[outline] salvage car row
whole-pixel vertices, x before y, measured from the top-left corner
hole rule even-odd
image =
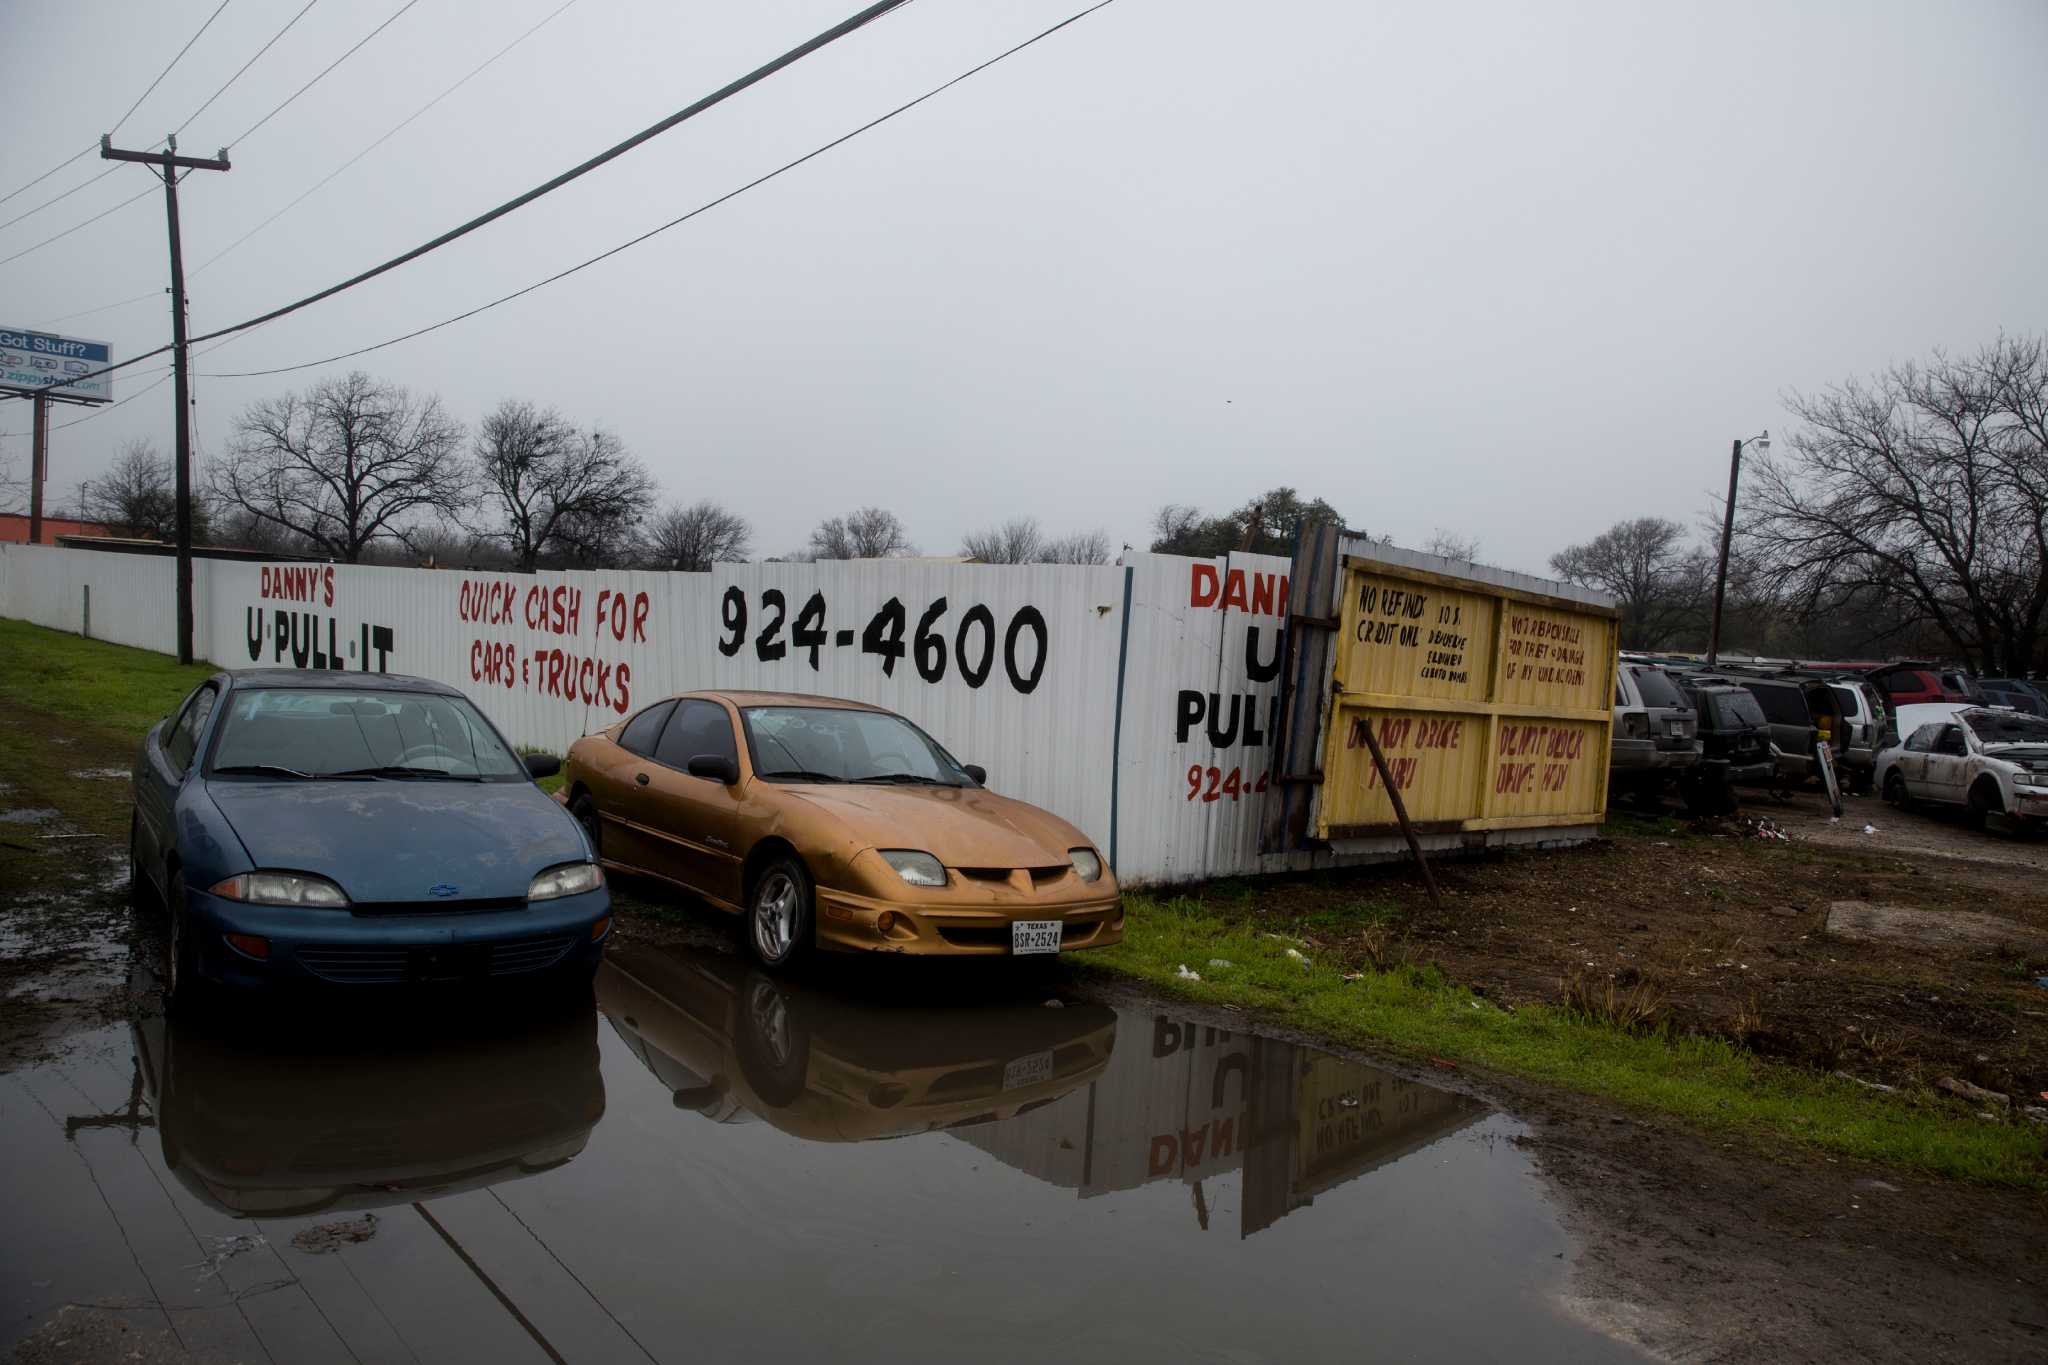
[[[589,981],[612,924],[606,868],[634,873],[745,920],[747,942],[762,965],[780,970],[818,949],[942,955],[1045,956],[1117,942],[1124,912],[1114,873],[1082,832],[1048,812],[987,790],[983,770],[961,762],[904,717],[861,703],[783,694],[699,693],[662,700],[573,746],[567,760],[518,752],[462,693],[446,685],[410,677],[276,669],[217,673],[146,734],[133,771],[130,885],[165,913],[164,995],[173,1010],[214,987],[390,986],[501,981]],[[561,771],[562,793],[551,798],[536,783]]]
[[[1823,666],[1727,664],[1712,668],[1691,659],[1624,654],[1617,668],[1610,783],[1616,791],[1654,794],[1672,783],[1692,810],[1710,811],[1731,808],[1741,787],[1793,788],[1819,779],[1828,768],[1851,790],[1879,791],[1897,804],[1922,802],[1960,806],[1977,816],[2032,821],[2048,815],[2043,764],[2048,753],[2048,699],[2031,683],[2012,679],[1982,680],[1917,665],[1889,665],[1861,671]]]

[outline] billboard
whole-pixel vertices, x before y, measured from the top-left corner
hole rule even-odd
[[[52,398],[98,403],[111,401],[112,374],[98,372],[110,364],[111,351],[109,343],[57,336],[18,328],[0,327],[0,389],[47,391]]]

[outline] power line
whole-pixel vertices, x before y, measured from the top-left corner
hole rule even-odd
[[[192,339],[196,342],[228,335],[292,313],[366,282],[452,242],[535,201],[761,81],[903,5],[910,0],[881,0],[740,78],[542,184],[402,254],[336,284],[247,321]]]
[[[188,346],[254,329],[338,294],[425,255],[532,202],[611,161],[656,136],[722,102],[903,5],[910,0],[880,0],[740,78],[550,180],[425,243],[353,277],[254,318],[189,339]],[[117,371],[173,349],[168,345],[66,380],[54,380],[42,388],[53,388]],[[33,397],[35,390],[0,395],[0,399]],[[1070,18],[1047,33],[1074,21]]]
[[[581,0],[565,0],[562,4],[317,182],[196,267],[191,273],[196,276],[275,222],[501,59]],[[48,326],[160,298],[163,291],[160,289],[45,320],[36,325]]]
[[[6,265],[88,226],[153,193],[156,187],[149,187],[97,214],[0,260],[0,265]]]
[[[227,145],[231,149],[239,144],[304,94],[343,62],[417,4],[419,0],[408,0],[403,6],[347,50],[300,88]]]
[[[56,195],[4,222],[0,222],[1,231],[54,205],[87,188],[117,171],[120,167],[111,167],[70,189]]]
[[[306,5],[279,30],[220,87],[174,130],[174,136],[181,132],[202,114],[258,60],[317,4],[319,0],[307,0]]]
[[[116,135],[141,104],[156,88],[226,8],[230,0],[222,0],[220,4],[159,74],[133,103],[109,131],[108,136]]]
[[[291,201],[210,257],[192,272],[197,275],[290,211],[458,90],[580,0],[566,0],[561,5],[466,74]]]
[[[0,197],[0,203],[5,203],[85,157],[97,150],[97,143],[87,147],[22,185]]]
[[[204,378],[262,377],[318,367],[392,346],[465,320],[536,291],[623,252],[727,202],[891,120],[1103,8],[1114,0],[1099,1],[874,119],[682,215],[559,272],[513,292],[443,320],[387,340],[317,360],[287,366],[244,372],[214,372],[198,376]]]
[[[151,83],[122,116],[110,132],[110,136],[120,128],[139,106],[186,53],[226,7],[230,0],[222,0],[221,4],[217,7],[200,28],[158,76]],[[93,142],[54,167],[4,195],[0,195],[0,203],[5,203],[37,184],[98,150],[98,144]]]

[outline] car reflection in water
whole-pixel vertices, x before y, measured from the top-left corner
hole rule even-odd
[[[615,949],[596,978],[597,1005],[623,1042],[672,1094],[674,1104],[723,1123],[757,1118],[799,1138],[825,1142],[852,1142],[1007,1121],[1053,1102],[1103,1073],[1115,1044],[1116,1014],[1101,1006],[1070,1003],[1052,1010],[1038,998],[1015,1004],[960,1008],[886,1004],[839,987],[828,989],[769,976],[743,959],[716,954],[627,945]]]
[[[1123,1014],[1085,1002],[1048,1010],[1036,996],[1014,1004],[891,1004],[838,983],[829,989],[770,977],[741,958],[698,951],[631,945],[615,949],[596,979],[598,1004],[620,1038],[671,1094],[675,1105],[726,1123],[757,1118],[802,1139],[841,1142],[942,1131],[1011,1167],[1085,1199],[1172,1180],[1191,1187],[1190,1212],[1202,1231],[1211,1230],[1205,1183],[1227,1176],[1240,1190],[1238,1232],[1249,1237],[1329,1191],[1464,1129],[1491,1112],[1475,1099],[1315,1049],[1164,1016]],[[928,1003],[933,982],[922,978],[902,994]]]
[[[499,1008],[466,1015],[436,1008],[376,1022],[300,1023],[282,1018],[256,1031],[218,1019],[168,1021],[159,1014],[133,1026],[137,1061],[157,1118],[165,1163],[186,1187],[211,1205],[237,1216],[264,1217],[395,1206],[488,1186],[559,1167],[581,1152],[605,1109],[594,1016],[586,998],[540,1008],[513,1020]]]

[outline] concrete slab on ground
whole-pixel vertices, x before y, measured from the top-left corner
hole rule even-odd
[[[2031,953],[2048,951],[2048,937],[2029,927],[1991,914],[1963,911],[1934,911],[1896,905],[1856,901],[1837,901],[1830,904],[1825,924],[1826,931],[1833,936],[1854,941],[1882,942],[1980,952],[2004,949]]]

